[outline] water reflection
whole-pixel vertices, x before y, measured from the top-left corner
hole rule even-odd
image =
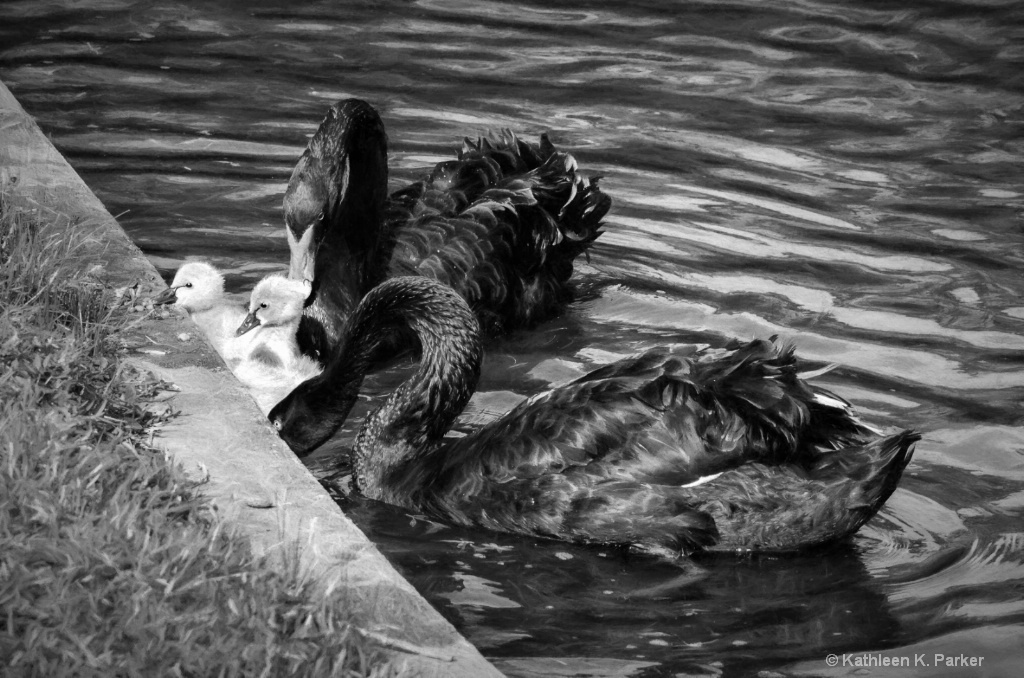
[[[486,537],[405,517],[401,524],[391,508],[358,501],[347,505],[349,513],[389,552],[391,559],[442,607],[473,642],[485,648],[500,646],[503,654],[514,656],[588,656],[601,647],[601,658],[650,659],[653,654],[673,667],[721,659],[731,666],[791,658],[818,649],[856,647],[890,640],[899,630],[899,622],[890,615],[888,598],[874,586],[856,547],[847,546],[786,559],[716,557],[699,559],[681,568],[616,550],[579,547],[494,534]],[[476,619],[487,614],[487,626],[479,626]]]

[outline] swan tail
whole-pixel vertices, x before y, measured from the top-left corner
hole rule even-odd
[[[815,496],[808,505],[798,511],[809,528],[805,534],[782,529],[778,541],[779,547],[788,550],[838,541],[850,537],[879,512],[898,486],[903,474],[913,455],[915,443],[922,437],[914,431],[905,430],[895,434],[874,440],[866,444],[843,449],[821,457],[808,474],[819,488],[807,493]]]
[[[836,476],[847,479],[856,485],[847,507],[862,517],[858,527],[872,517],[891,495],[898,485],[904,470],[912,458],[915,444],[921,439],[921,435],[911,430],[904,430],[898,433],[880,438],[863,445],[840,450],[830,454],[820,456],[811,470],[811,476]]]
[[[896,488],[913,454],[913,445],[921,437],[913,431],[904,431],[897,434],[840,450],[821,458],[809,468],[792,465],[749,464],[725,473],[713,481],[690,490],[694,507],[712,516],[720,532],[720,540],[708,550],[721,551],[793,552],[828,544],[850,537],[877,513]]]

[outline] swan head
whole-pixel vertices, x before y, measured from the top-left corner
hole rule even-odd
[[[336,421],[339,419],[343,421],[356,402],[361,379],[341,389],[324,400],[316,392],[323,380],[315,377],[302,383],[292,391],[270,411],[268,418],[278,434],[299,457],[304,457],[329,439],[337,429]],[[334,416],[325,416],[325,409],[330,409]]]
[[[421,341],[420,369],[385,401],[375,416],[395,418],[397,429],[391,433],[411,439],[439,440],[468,402],[479,378],[482,350],[479,323],[465,300],[443,283],[424,277],[393,277],[368,292],[349,319],[347,337],[343,346],[329,361],[323,373],[302,383],[272,409],[268,417],[280,436],[297,455],[304,456],[331,438],[344,422],[358,398],[358,392],[375,351],[383,340],[403,328],[411,329]],[[379,422],[367,424],[379,434],[374,427],[383,425]]]
[[[307,280],[295,280],[279,275],[273,275],[265,278],[256,285],[251,293],[248,314],[236,332],[236,336],[240,336],[261,325],[266,327],[287,326],[298,323],[303,313],[304,304],[311,291],[311,283]]]
[[[289,277],[298,280],[314,280],[317,254],[326,239],[332,238],[331,248],[354,251],[372,247],[376,244],[387,193],[387,147],[384,126],[378,114],[367,102],[348,98],[333,105],[313,136],[291,175],[284,199],[285,226],[290,252]]]
[[[209,263],[197,261],[184,263],[177,271],[169,288],[153,299],[155,304],[172,304],[190,313],[206,311],[212,308],[222,301],[224,290],[224,279],[222,274]]]

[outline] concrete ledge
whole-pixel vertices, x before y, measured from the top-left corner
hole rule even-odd
[[[393,660],[408,673],[422,676],[484,678],[502,675],[405,581],[343,512],[278,437],[242,386],[233,377],[193,325],[182,318],[144,320],[126,339],[135,364],[180,388],[169,402],[182,414],[162,431],[159,441],[192,477],[209,478],[205,490],[227,521],[250,539],[256,554],[296,554],[301,568],[321,587],[348,591],[353,610],[371,626],[365,630],[423,648],[421,653],[394,651]],[[5,87],[0,82],[0,182],[16,181],[16,197],[28,208],[67,219],[68,226],[88,233],[83,253],[85,270],[114,287],[138,285],[141,295],[153,295],[166,287],[154,268]],[[271,558],[271,563],[283,564],[283,559]]]

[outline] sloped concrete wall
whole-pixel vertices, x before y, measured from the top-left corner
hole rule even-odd
[[[158,440],[189,473],[208,480],[205,490],[229,523],[251,539],[256,554],[296,554],[300,565],[321,587],[349,592],[351,605],[369,625],[367,630],[396,641],[392,646],[417,645],[420,651],[395,650],[393,657],[408,675],[480,678],[502,675],[406,582],[342,511],[278,437],[248,395],[188,320],[173,318],[144,320],[127,338],[134,363],[180,388],[168,402],[182,414],[161,432]],[[15,195],[24,207],[58,217],[58,222],[88,234],[82,264],[94,275],[114,287],[138,285],[141,295],[153,295],[167,287],[152,266],[6,88],[0,82],[0,181],[15,182]],[[283,567],[284,559],[271,558]]]

